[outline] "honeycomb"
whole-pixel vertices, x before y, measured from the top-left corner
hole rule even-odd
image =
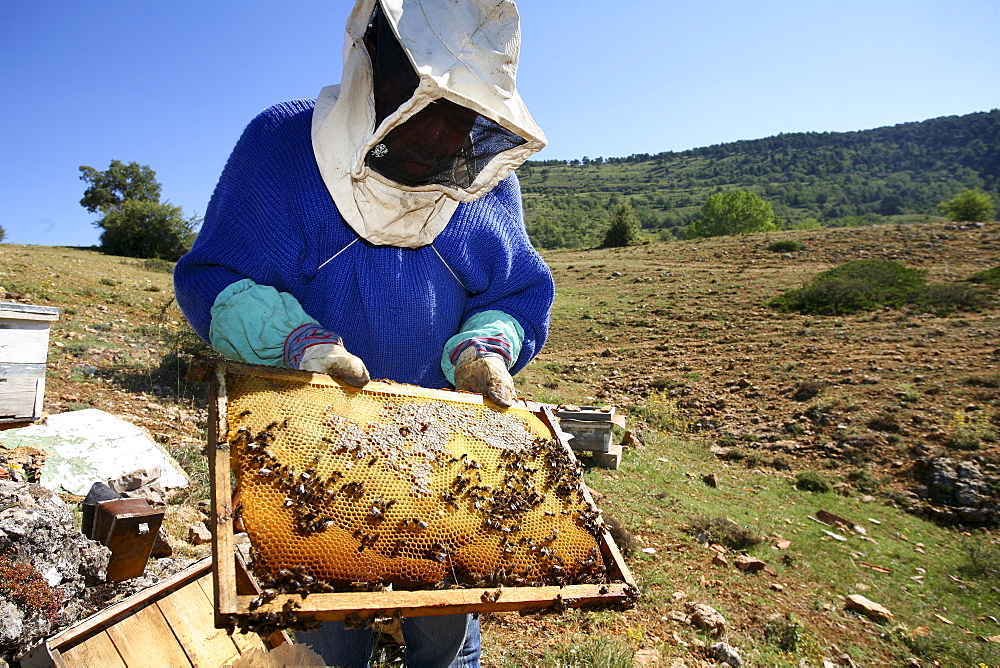
[[[254,550],[253,570],[268,592],[327,592],[384,588],[413,589],[453,586],[515,586],[606,582],[606,569],[597,542],[602,528],[599,513],[583,496],[582,470],[570,451],[553,438],[549,427],[529,411],[441,399],[438,391],[421,395],[420,388],[379,384],[376,390],[228,373],[226,383],[228,440],[242,508],[240,514]]]

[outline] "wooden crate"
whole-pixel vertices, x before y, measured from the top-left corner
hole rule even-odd
[[[608,583],[556,586],[484,588],[373,592],[314,593],[304,597],[297,595],[280,595],[258,606],[254,596],[238,594],[236,583],[233,526],[234,516],[230,446],[227,439],[227,415],[226,378],[228,373],[297,381],[301,383],[331,384],[339,382],[326,375],[212,359],[200,358],[193,362],[189,379],[211,382],[209,413],[209,457],[212,497],[213,548],[216,555],[214,575],[216,624],[222,628],[233,616],[244,616],[253,613],[279,613],[291,605],[300,616],[324,621],[398,616],[409,617],[493,611],[559,611],[569,607],[609,607],[628,608],[635,604],[639,594],[633,578],[607,528],[600,535],[599,545],[608,573]],[[558,422],[549,407],[539,404],[541,411],[540,417],[550,426],[563,447],[571,452],[566,435],[558,429]],[[393,391],[387,384],[372,382],[369,387],[374,391]],[[440,390],[442,399],[454,400],[454,393]],[[465,394],[470,400],[482,403],[483,398]],[[588,490],[583,487],[587,502],[594,505]]]
[[[214,627],[211,578],[212,558],[205,558],[172,577],[117,604],[91,616],[55,635],[31,649],[20,660],[21,668],[137,668],[170,667],[218,668],[255,649],[266,651],[290,640],[283,632],[264,639],[255,634],[228,633]],[[252,592],[245,574],[241,581],[241,592]],[[234,573],[241,567],[234,562]]]
[[[143,574],[164,516],[164,511],[155,509],[144,499],[123,498],[99,502],[96,509],[91,537],[109,548],[112,552],[107,571],[107,582],[112,583],[134,578]]]
[[[59,308],[6,302],[0,302],[0,425],[32,422],[40,416],[43,410],[46,364],[50,323],[59,319]]]

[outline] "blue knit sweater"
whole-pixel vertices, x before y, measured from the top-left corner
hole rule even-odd
[[[311,148],[312,99],[282,103],[266,110],[249,124],[229,159],[209,205],[202,228],[191,251],[179,261],[174,274],[177,301],[196,332],[207,342],[213,303],[220,292],[234,282],[247,278],[294,296],[310,317],[343,338],[345,347],[364,361],[373,377],[437,388],[449,386],[441,368],[442,347],[471,315],[498,309],[518,320],[525,333],[522,350],[511,371],[516,374],[541,348],[547,335],[549,311],[555,293],[550,272],[530,243],[524,227],[519,186],[513,173],[480,200],[461,204],[433,245],[415,249],[372,245],[357,237],[339,213],[320,176]],[[320,265],[343,249],[341,254],[320,269]]]

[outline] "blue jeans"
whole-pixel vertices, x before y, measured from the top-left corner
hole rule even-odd
[[[478,617],[468,614],[406,618],[400,623],[405,640],[405,655],[407,668],[478,668],[480,655],[480,627]],[[323,657],[328,665],[350,668],[366,668],[372,654],[374,641],[371,629],[348,630],[341,621],[325,622],[315,631],[296,633],[296,642],[308,645]]]

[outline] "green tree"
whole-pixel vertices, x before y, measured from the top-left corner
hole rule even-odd
[[[640,222],[630,202],[624,201],[612,217],[601,247],[624,247],[643,243],[640,228]]]
[[[127,199],[121,205],[109,208],[102,219],[101,249],[108,254],[139,258],[157,258],[170,261],[176,261],[189,250],[194,240],[196,220],[184,218],[181,207],[156,201]]]
[[[119,205],[126,200],[136,200],[159,201],[161,188],[155,177],[155,173],[150,167],[131,162],[126,165],[117,160],[112,160],[108,169],[102,172],[88,166],[79,166],[80,179],[91,184],[86,190],[80,204],[92,213],[103,212],[109,207]]]
[[[744,190],[724,193],[717,193],[709,196],[701,208],[700,217],[685,229],[687,239],[774,231],[778,228],[771,204],[756,194]]]
[[[5,229],[1,226],[0,227],[0,241],[1,243],[5,239],[6,233]]]
[[[185,218],[181,208],[160,200],[161,187],[151,167],[132,162],[126,164],[114,159],[106,171],[100,171],[88,166],[80,166],[80,179],[90,184],[80,202],[89,212],[103,214],[93,225],[101,229],[101,250],[110,254],[142,258],[158,258],[175,262],[191,247],[199,221],[197,217]]]
[[[965,190],[950,200],[939,204],[939,210],[951,221],[987,222],[991,220],[994,209],[994,203],[990,195],[981,191],[976,188]]]

